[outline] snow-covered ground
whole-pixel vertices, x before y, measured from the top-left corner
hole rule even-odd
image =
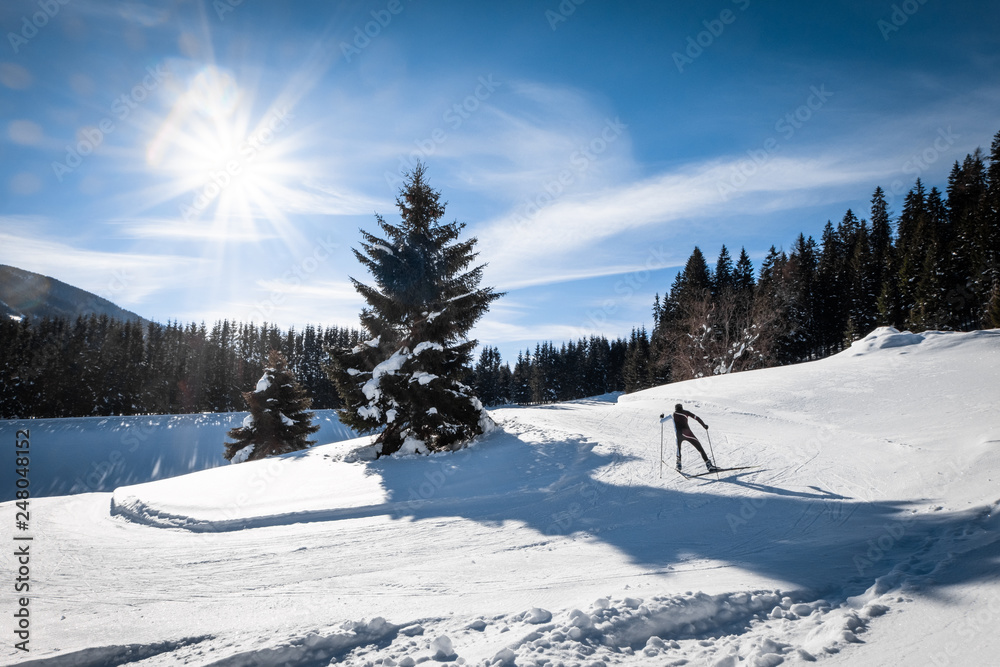
[[[17,430],[28,429],[31,437],[30,483],[34,497],[82,493],[90,491],[111,491],[120,486],[167,478],[230,463],[222,455],[228,430],[241,424],[248,412],[57,419],[0,420],[0,443],[13,443]],[[335,410],[316,410],[314,423],[322,428],[311,438],[322,444],[358,437],[356,433],[339,422]],[[0,500],[15,499],[15,476],[6,474],[0,484]]]
[[[319,446],[306,452],[93,493],[31,501],[31,654],[14,651],[10,592],[4,593],[3,663],[46,658],[49,665],[326,665],[500,664],[769,666],[817,661],[829,665],[988,665],[1000,656],[1000,524],[1000,332],[901,334],[882,329],[836,357],[808,364],[674,384],[626,396],[492,411],[501,428],[461,453],[371,461],[356,454],[364,439]],[[718,463],[761,468],[689,480],[660,465],[661,414],[679,401],[707,421]],[[14,505],[3,503],[4,533],[14,524]],[[684,464],[693,471],[702,467],[688,447]],[[673,462],[672,434],[665,432],[667,465]]]

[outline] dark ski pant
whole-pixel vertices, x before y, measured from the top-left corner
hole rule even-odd
[[[677,433],[677,466],[680,467],[681,463],[681,446],[682,442],[688,442],[695,447],[695,448],[701,456],[706,465],[710,463],[710,461],[701,444],[691,431],[686,428],[684,431]]]

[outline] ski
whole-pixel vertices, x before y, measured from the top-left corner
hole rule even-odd
[[[731,471],[744,470],[759,468],[762,467],[759,465],[752,466],[744,466],[738,467],[718,468],[718,469],[697,474],[689,474],[679,470],[677,470],[678,473],[686,478],[696,478],[713,474]]]

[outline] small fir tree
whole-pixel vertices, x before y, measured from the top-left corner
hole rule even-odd
[[[234,442],[227,442],[224,456],[233,463],[259,459],[305,449],[316,443],[306,438],[319,430],[319,426],[312,424],[313,413],[308,411],[311,406],[311,400],[297,381],[288,366],[286,358],[279,351],[271,350],[268,357],[268,365],[253,391],[242,393],[250,412],[241,426],[229,430],[228,437]]]
[[[379,457],[397,452],[422,453],[459,448],[493,424],[473,390],[462,381],[466,376],[477,341],[466,339],[471,328],[501,294],[480,286],[484,265],[472,267],[477,239],[458,240],[465,224],[440,222],[446,209],[438,193],[425,182],[425,165],[419,164],[408,176],[397,202],[403,223],[394,226],[379,216],[375,217],[386,238],[362,231],[361,250],[353,251],[358,260],[372,274],[375,283],[372,287],[352,278],[355,287],[367,303],[359,317],[370,339],[354,347],[334,350],[328,372],[346,406],[338,413],[342,422],[360,432],[382,431],[377,440]]]

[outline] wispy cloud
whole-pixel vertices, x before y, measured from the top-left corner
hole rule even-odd
[[[488,317],[476,326],[472,334],[476,339],[491,345],[508,345],[514,343],[530,343],[533,348],[535,341],[567,341],[604,333],[590,329],[585,326],[573,326],[558,324],[537,324],[523,325],[504,321],[498,317]],[[618,332],[627,328],[632,323],[627,323],[612,329]]]
[[[256,280],[254,288],[246,293],[247,298],[239,299],[227,304],[213,304],[206,310],[191,311],[188,316],[198,319],[215,319],[228,318],[243,321],[268,322],[283,327],[300,327],[312,323],[337,324],[341,326],[356,326],[363,301],[349,281],[307,280]]]
[[[809,205],[846,186],[870,185],[879,174],[878,170],[860,169],[839,155],[822,158],[775,157],[757,166],[745,156],[684,166],[648,178],[605,189],[594,194],[560,197],[528,216],[515,212],[493,220],[477,231],[493,277],[501,288],[545,283],[624,272],[632,268],[600,262],[598,258],[581,264],[579,252],[630,232],[655,227],[658,238],[669,239],[685,229],[692,221],[752,213],[766,213]],[[742,170],[754,175],[736,181],[740,187],[734,187],[733,174]]]
[[[202,260],[174,255],[101,251],[78,248],[65,243],[0,230],[0,262],[52,277],[107,298],[121,305],[131,305],[141,303],[151,295],[160,291],[194,283],[203,279],[205,264]],[[0,219],[0,229],[22,226],[24,219],[6,217]]]
[[[385,210],[394,206],[393,202],[387,198],[372,197],[321,179],[310,179],[303,182],[300,189],[288,189],[280,194],[276,203],[289,213],[335,215],[357,215],[370,214],[374,211]]]
[[[266,232],[251,226],[235,228],[228,225],[219,225],[197,221],[189,222],[166,218],[147,218],[125,221],[110,221],[109,224],[121,226],[120,234],[125,238],[142,239],[155,239],[175,241],[206,241],[232,243],[257,242],[277,238],[277,234]]]
[[[317,281],[312,283],[304,284],[279,280],[261,280],[256,283],[260,289],[270,293],[320,299],[324,303],[350,304],[360,306],[364,301],[355,289],[352,283],[347,281]]]

